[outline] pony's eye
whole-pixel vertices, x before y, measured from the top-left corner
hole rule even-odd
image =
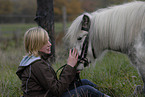
[[[78,37],[77,40],[81,40],[82,38],[83,37]]]

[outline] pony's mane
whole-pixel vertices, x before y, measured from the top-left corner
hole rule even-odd
[[[112,47],[116,49],[116,47],[122,48],[126,47],[131,43],[138,32],[139,31],[144,27],[145,23],[145,3],[141,1],[133,1],[135,2],[131,2],[120,5],[117,5],[98,10],[92,13],[90,13],[91,16],[90,21],[91,19],[90,35],[93,40],[99,47],[103,47],[107,46]],[[76,43],[78,35],[81,29],[81,26],[82,18],[84,14],[82,14],[75,19],[68,30],[67,34],[66,34],[65,38],[68,42],[69,39],[71,44]],[[139,24],[136,24],[137,23]]]
[[[100,47],[100,49],[103,48],[112,47],[112,49],[118,49],[127,48],[132,42],[134,38],[137,34],[140,29],[143,29],[145,25],[145,3],[140,1],[136,1],[134,2],[128,3],[111,7],[105,8],[92,13],[92,22],[90,30],[90,34],[91,38],[94,42],[96,45],[96,47]]]
[[[77,36],[77,32],[80,31],[81,27],[81,24],[80,26],[82,19],[83,15],[81,15],[77,17],[72,23],[67,32],[67,33],[64,38],[66,40],[64,41],[69,41],[71,43],[75,43],[76,42],[76,38],[75,37]]]

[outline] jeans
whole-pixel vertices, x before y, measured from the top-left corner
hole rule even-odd
[[[81,79],[82,85],[75,88],[64,93],[61,97],[104,97],[104,94],[99,91],[93,87],[97,87],[97,85],[93,83],[86,79],[82,79],[82,81]]]

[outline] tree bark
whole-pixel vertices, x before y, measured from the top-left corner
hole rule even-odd
[[[48,33],[51,40],[52,47],[51,48],[52,56],[50,60],[51,62],[55,62],[55,40],[54,25],[54,13],[53,4],[53,0],[37,0],[37,7],[36,18],[34,19],[37,23],[39,27],[40,26],[45,29]]]

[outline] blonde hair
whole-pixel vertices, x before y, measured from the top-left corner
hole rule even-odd
[[[25,49],[29,56],[31,55],[38,56],[39,56],[38,52],[43,46],[44,45],[48,42],[49,38],[47,31],[40,27],[34,27],[32,28],[31,28],[25,33],[24,38],[24,43]]]

